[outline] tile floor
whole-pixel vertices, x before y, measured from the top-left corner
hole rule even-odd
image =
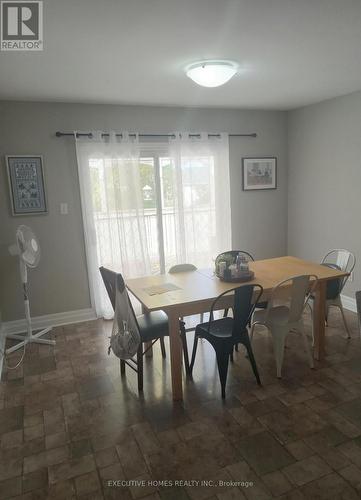
[[[354,337],[347,342],[337,310],[330,317],[330,326],[327,330],[327,358],[313,370],[308,369],[301,339],[296,335],[289,336],[285,355],[284,374],[282,381],[276,380],[271,339],[261,327],[255,336],[254,349],[263,384],[260,389],[256,384],[247,360],[240,351],[230,367],[226,402],[222,404],[214,353],[209,345],[202,343],[198,352],[193,381],[185,381],[185,401],[181,404],[172,404],[169,359],[162,361],[159,346],[155,345],[153,358],[146,358],[144,392],[140,397],[136,389],[136,375],[128,369],[126,378],[120,379],[118,359],[107,354],[110,323],[99,321],[55,328],[51,334],[57,340],[56,348],[30,346],[23,366],[16,370],[5,370],[0,390],[0,499],[139,499],[210,499],[227,500],[236,499],[261,500],[275,497],[285,499],[361,499],[361,347],[355,314],[347,313]],[[194,481],[181,486],[175,485],[176,481]],[[149,480],[174,482],[167,486]],[[17,354],[8,361],[15,364]],[[201,484],[201,480],[215,483]]]

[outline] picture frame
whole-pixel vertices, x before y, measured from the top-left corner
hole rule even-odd
[[[244,157],[242,160],[242,189],[245,191],[252,190],[272,190],[277,189],[277,157]]]
[[[39,215],[48,213],[45,184],[43,164],[43,157],[40,155],[6,155],[5,159],[8,177],[10,197],[11,208],[13,216]]]

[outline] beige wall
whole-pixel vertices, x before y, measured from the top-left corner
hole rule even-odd
[[[360,225],[361,197],[361,92],[355,93],[289,112],[288,134],[289,150],[288,241],[288,253],[317,261],[331,248],[346,248],[354,252],[358,261],[354,275],[354,281],[346,286],[344,294],[353,296],[354,291],[361,288],[360,264],[361,258],[361,230]]]
[[[57,130],[124,129],[149,133],[181,130],[237,133],[242,132],[257,132],[257,139],[230,138],[230,168],[233,247],[248,250],[258,258],[270,257],[284,254],[286,250],[287,194],[286,159],[287,146],[286,112],[272,112],[212,109],[123,106],[0,102],[0,150],[1,158],[0,181],[0,309],[5,321],[23,318],[23,307],[16,259],[9,257],[7,247],[13,240],[16,227],[22,223],[30,225],[39,237],[42,249],[42,258],[38,269],[31,272],[31,285],[32,311],[34,316],[86,308],[90,307],[74,141],[70,138],[57,138],[53,135]],[[49,210],[47,216],[11,217],[7,181],[3,159],[5,154],[43,154],[44,160]],[[243,192],[241,186],[241,157],[270,155],[278,157],[278,189],[274,191]],[[62,201],[69,204],[69,216],[60,215],[59,206]]]

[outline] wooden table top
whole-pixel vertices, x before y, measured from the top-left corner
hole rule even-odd
[[[235,283],[223,282],[215,276],[212,269],[200,269],[195,271],[171,274],[155,275],[127,280],[127,289],[149,310],[165,310],[186,304],[213,300],[220,294],[237,286],[241,287],[242,283]],[[276,284],[292,276],[307,274],[314,274],[322,281],[338,277],[343,277],[348,274],[316,263],[310,262],[291,256],[282,257],[250,262],[249,266],[255,273],[254,279],[243,284],[260,284],[266,292],[270,292]],[[179,288],[163,293],[150,295],[148,289],[155,286],[161,286],[166,284],[174,285]]]

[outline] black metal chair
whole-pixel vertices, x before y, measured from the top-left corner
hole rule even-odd
[[[217,256],[215,260],[216,269],[220,261],[224,261],[227,263],[227,267],[232,264],[235,264],[238,254],[242,254],[244,256],[250,261],[254,262],[254,257],[249,252],[241,250],[231,250],[222,253]],[[267,308],[267,302],[265,301],[263,302],[259,302],[256,307],[260,309],[264,309]],[[224,316],[228,316],[229,308],[226,308],[224,312]]]
[[[116,303],[116,288],[121,294],[125,294],[128,310],[124,318],[125,320],[131,318],[133,322],[138,328],[142,342],[141,342],[137,352],[136,359],[120,360],[120,371],[122,376],[125,375],[125,370],[126,364],[137,373],[139,391],[143,391],[143,356],[153,345],[158,340],[160,341],[162,356],[164,359],[166,356],[164,341],[164,337],[169,335],[168,324],[168,316],[162,311],[156,311],[136,316],[127,291],[124,280],[121,274],[112,271],[101,266],[99,269],[110,300],[114,310]],[[143,343],[151,343],[151,345],[143,352]]]
[[[253,313],[257,303],[263,293],[263,288],[257,284],[244,285],[228,290],[217,297],[213,303],[210,312],[210,317],[208,322],[197,325],[195,332],[195,339],[190,368],[193,369],[197,347],[198,338],[204,338],[212,345],[216,353],[217,362],[221,386],[222,398],[225,399],[225,389],[227,377],[229,359],[234,347],[238,343],[242,343],[246,348],[251,365],[258,384],[261,385],[259,374],[248,334],[247,326]],[[233,317],[226,317],[216,320],[213,319],[213,314],[220,299],[231,292],[234,292],[233,313]]]
[[[227,267],[232,264],[235,264],[238,254],[241,254],[246,257],[247,260],[254,262],[254,257],[249,252],[241,250],[232,250],[221,253],[217,256],[215,261],[215,265],[216,269],[220,261],[226,261]],[[256,306],[257,309],[266,309],[268,304],[266,300],[262,302],[259,302]],[[224,309],[224,317],[228,316],[229,308]],[[238,346],[237,343],[234,347],[234,351],[238,351]],[[233,350],[230,356],[231,361],[233,361]],[[248,326],[251,327],[251,320]]]

